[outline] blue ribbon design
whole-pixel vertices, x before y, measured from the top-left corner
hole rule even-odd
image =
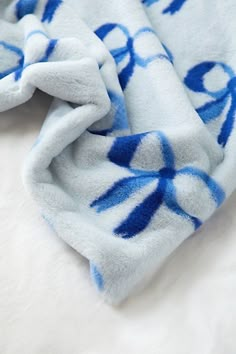
[[[16,16],[19,21],[22,17],[23,17],[29,14],[33,14],[35,11],[38,4],[38,0],[19,0],[16,4]],[[48,0],[45,6],[41,21],[50,23],[53,19],[54,15],[56,11],[63,2],[62,0]]]
[[[124,238],[132,238],[144,230],[149,224],[154,215],[163,204],[174,213],[189,221],[193,224],[194,229],[197,229],[202,223],[200,219],[187,213],[179,204],[177,200],[176,189],[174,181],[177,176],[182,175],[190,176],[192,178],[203,181],[208,188],[212,198],[215,202],[218,208],[225,198],[225,194],[221,187],[206,173],[200,169],[192,166],[186,166],[178,170],[175,167],[175,156],[172,148],[167,138],[161,131],[157,131],[116,138],[108,154],[109,160],[113,163],[128,170],[132,175],[121,179],[116,182],[102,195],[92,202],[90,206],[99,213],[103,212],[124,202],[134,194],[150,183],[156,182],[156,188],[145,199],[132,210],[125,220],[123,220],[119,226],[114,229],[115,234]],[[150,134],[154,134],[160,143],[164,167],[157,171],[153,170],[148,171],[139,169],[135,169],[130,166],[135,153],[145,137]]]
[[[38,2],[38,0],[18,0],[16,4],[16,16],[18,20],[22,18],[26,15],[34,13],[35,10],[37,6]]]
[[[37,35],[41,35],[47,38],[48,40],[48,44],[44,53],[36,62],[32,62],[26,63],[25,61],[24,52],[18,47],[4,41],[0,41],[0,46],[18,56],[18,61],[16,65],[2,72],[0,72],[0,79],[1,79],[13,73],[15,77],[15,81],[18,81],[22,76],[24,70],[29,66],[36,63],[43,62],[47,62],[49,59],[55,48],[57,44],[58,40],[54,39],[49,39],[49,38],[43,31],[39,30],[35,30],[35,31],[30,32],[26,38],[27,42],[32,36]]]
[[[50,23],[52,21],[56,11],[60,6],[63,2],[62,0],[48,0],[47,4],[46,4],[44,12],[42,18],[42,22],[46,22]]]
[[[115,131],[120,130],[124,130],[129,128],[128,121],[127,113],[125,103],[124,97],[119,94],[118,94],[113,91],[109,90],[108,93],[111,103],[111,109],[113,113],[112,122],[112,126],[109,128],[101,130],[90,130],[91,133],[105,136]]]
[[[231,67],[223,63],[219,62],[209,61],[198,64],[188,71],[187,75],[184,80],[184,82],[188,88],[195,92],[203,93],[211,97],[213,99],[208,102],[202,106],[198,107],[196,110],[203,122],[207,124],[220,116],[227,104],[230,99],[231,101],[230,107],[227,113],[226,118],[223,123],[218,137],[218,142],[221,146],[225,147],[233,129],[236,115],[236,77],[234,72]],[[208,90],[205,86],[204,81],[204,76],[218,66],[225,72],[228,77],[228,81],[225,87],[219,90],[215,91]]]
[[[179,11],[187,0],[172,0],[172,1],[169,6],[165,8],[162,12],[163,14],[170,13],[168,14],[172,15]],[[159,1],[160,0],[142,0],[142,3],[148,7]]]
[[[13,53],[17,56],[18,60],[16,65],[7,69],[2,72],[0,72],[0,79],[4,78],[5,76],[9,75],[14,72],[18,72],[18,70],[20,70],[23,64],[24,60],[24,54],[22,50],[16,46],[13,45],[4,41],[0,41],[0,47],[2,47],[6,50]]]
[[[120,24],[113,23],[109,23],[103,25],[96,30],[95,33],[101,40],[104,40],[109,33],[116,29],[120,30],[124,35],[126,39],[126,42],[124,46],[111,50],[110,52],[114,59],[117,65],[121,62],[128,57],[129,59],[128,64],[120,71],[118,75],[120,83],[122,90],[124,90],[133,74],[135,66],[137,65],[141,67],[146,68],[148,64],[152,62],[156,59],[165,59],[170,61],[168,54],[162,53],[158,53],[154,55],[150,56],[146,58],[142,58],[135,50],[134,46],[136,39],[145,34],[149,33],[156,34],[151,28],[147,27],[142,28],[135,33],[133,37],[130,34],[127,28]]]

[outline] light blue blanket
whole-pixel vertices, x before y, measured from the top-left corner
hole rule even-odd
[[[4,111],[30,100],[37,88],[55,97],[39,135],[26,160],[24,171],[25,186],[39,205],[42,215],[61,238],[89,260],[92,279],[100,293],[109,303],[118,303],[145,285],[169,254],[202,225],[232,192],[236,185],[236,131],[235,127],[236,109],[236,4],[234,0],[63,0],[24,0],[12,1],[2,0],[0,4],[0,110]]]

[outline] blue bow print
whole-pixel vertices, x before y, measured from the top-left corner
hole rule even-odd
[[[208,188],[212,198],[215,202],[217,207],[224,201],[225,194],[221,187],[206,173],[200,169],[192,166],[186,166],[177,170],[175,167],[175,156],[170,143],[167,138],[161,131],[153,132],[121,137],[116,138],[108,154],[109,160],[117,165],[128,170],[132,175],[121,179],[116,182],[102,195],[92,202],[90,206],[99,213],[103,212],[124,202],[134,194],[150,183],[155,182],[157,187],[139,204],[135,207],[121,224],[114,229],[114,233],[124,238],[129,238],[133,237],[144,230],[148,225],[154,215],[163,204],[174,213],[185,219],[190,221],[195,229],[201,225],[201,221],[196,217],[189,214],[180,206],[177,200],[175,181],[176,176],[184,175],[203,181]],[[145,170],[132,168],[130,165],[137,149],[142,144],[143,138],[153,133],[160,143],[164,167],[159,170]]]
[[[17,19],[20,19],[26,15],[31,14],[33,14],[38,4],[38,0],[19,0],[16,4],[16,15]],[[61,0],[48,0],[45,6],[41,21],[50,23],[52,20],[56,11],[63,1]]]
[[[183,5],[186,1],[187,0],[173,0],[168,7],[164,9],[162,13],[164,14],[169,13],[172,15],[174,14],[181,9]],[[155,3],[159,1],[160,0],[142,0],[142,3],[148,7]]]
[[[43,32],[39,30],[35,30],[35,31],[30,32],[26,38],[26,42],[33,36],[37,35],[41,35],[47,38],[48,40],[48,44],[45,51],[44,52],[40,58],[35,62],[25,62],[25,57],[23,52],[20,48],[13,45],[4,41],[0,41],[0,46],[1,46],[6,50],[11,52],[15,54],[18,58],[17,64],[0,73],[0,79],[4,78],[4,77],[13,73],[14,73],[15,82],[16,81],[18,81],[21,77],[24,70],[29,66],[35,63],[40,62],[47,62],[49,59],[55,48],[58,41],[55,39],[49,39],[47,35]]]
[[[219,117],[223,111],[227,104],[229,100],[231,100],[231,104],[218,136],[218,143],[224,147],[226,144],[230,136],[233,129],[235,120],[236,112],[236,78],[235,74],[231,68],[227,65],[220,62],[207,61],[199,64],[194,67],[188,71],[187,75],[184,80],[185,83],[188,88],[195,92],[205,93],[213,99],[208,102],[196,110],[203,121],[206,124]],[[219,90],[215,91],[209,90],[205,87],[204,80],[204,76],[213,69],[218,66],[225,72],[228,77],[228,81],[225,87]]]
[[[12,53],[16,56],[17,60],[17,63],[13,66],[6,69],[4,71],[0,72],[0,79],[4,78],[5,76],[9,75],[14,72],[18,72],[22,67],[24,60],[24,56],[23,51],[19,48],[15,46],[4,41],[0,41],[0,47]]]
[[[104,40],[109,33],[116,29],[120,30],[124,35],[126,39],[126,42],[124,46],[114,49],[110,51],[117,65],[121,62],[128,57],[129,59],[128,63],[118,74],[121,87],[124,90],[133,74],[135,66],[137,65],[144,68],[148,66],[148,64],[158,58],[163,59],[170,61],[170,59],[168,55],[164,53],[159,53],[150,56],[146,58],[142,58],[135,50],[134,44],[137,38],[145,34],[149,33],[156,34],[151,28],[147,27],[142,28],[135,33],[133,37],[130,34],[127,28],[121,24],[109,23],[103,25],[96,30],[95,33],[101,40]]]
[[[104,129],[99,130],[97,129],[90,129],[90,132],[96,134],[105,136],[115,131],[128,129],[129,125],[128,124],[128,119],[126,110],[125,101],[124,97],[114,92],[109,90],[108,93],[111,103],[111,112],[108,114],[113,116],[111,116],[112,120],[112,124],[111,127]]]

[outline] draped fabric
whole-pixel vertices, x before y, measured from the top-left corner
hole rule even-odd
[[[42,216],[60,237],[89,261],[91,277],[100,295],[109,303],[118,303],[145,285],[169,254],[202,225],[235,189],[236,160],[235,156],[236,136],[236,43],[234,34],[236,29],[236,3],[232,0],[129,0],[28,0],[8,1],[0,2],[0,110],[4,111],[28,101],[38,88],[53,97],[52,104],[38,137],[26,158],[23,174],[25,186],[39,206]]]

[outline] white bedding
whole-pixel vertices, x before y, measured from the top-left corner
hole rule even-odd
[[[86,261],[57,237],[40,216],[36,206],[24,190],[21,180],[21,170],[24,159],[36,137],[50,100],[39,92],[28,104],[11,111],[0,114],[0,155],[1,163],[0,186],[0,324],[0,354],[168,354],[236,354],[235,330],[236,326],[236,222],[235,214],[236,194],[192,237],[186,241],[169,259],[153,280],[151,285],[137,296],[131,298],[119,307],[113,308],[103,303],[91,284]]]

